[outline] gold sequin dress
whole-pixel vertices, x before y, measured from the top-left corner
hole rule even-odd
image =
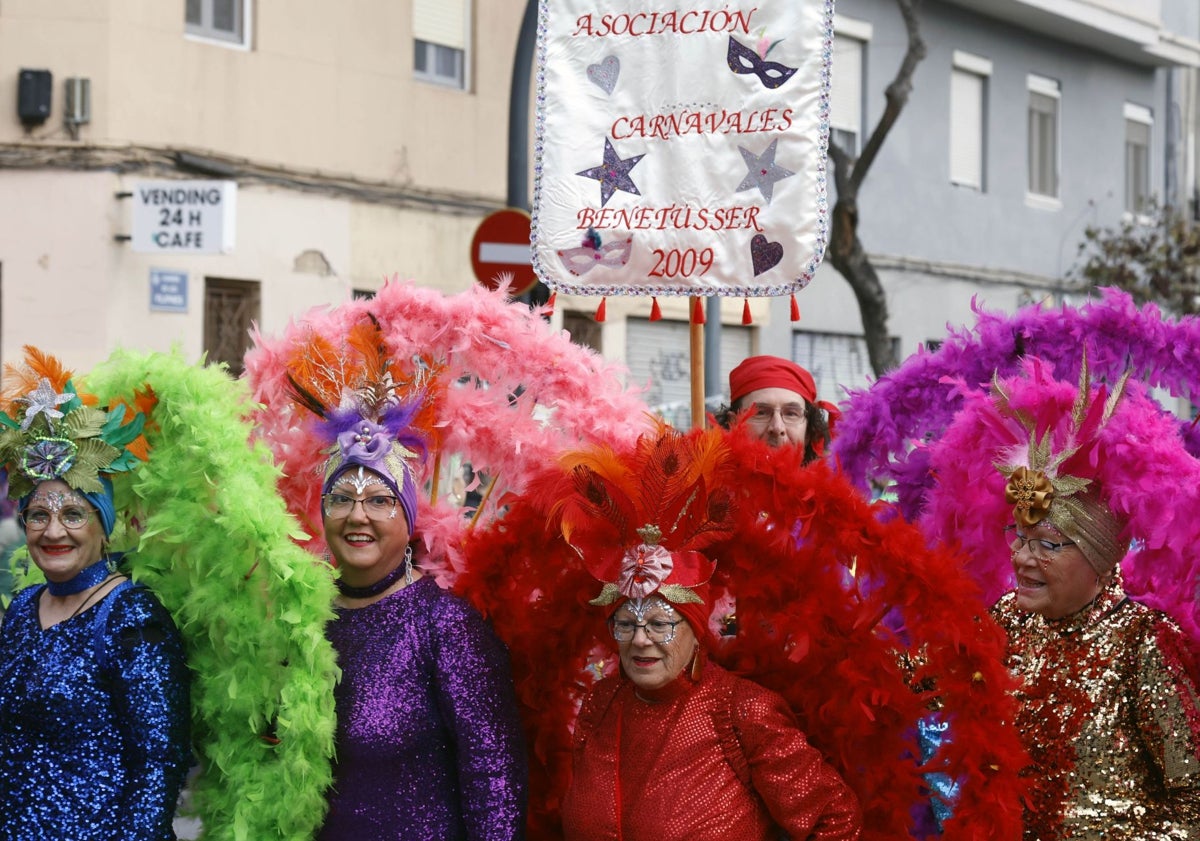
[[[1131,601],[1116,583],[1105,589],[1093,604],[1076,614],[1054,621],[1017,609],[1014,592],[1003,596],[992,612],[1008,635],[1007,664],[1022,681],[1017,725],[1034,764],[1027,770],[1032,788],[1025,812],[1025,841],[1056,841],[1060,839],[1106,839],[1110,841],[1157,841],[1200,838],[1200,708],[1193,654],[1179,626],[1161,613]]]

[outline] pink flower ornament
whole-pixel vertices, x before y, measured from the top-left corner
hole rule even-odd
[[[643,599],[655,592],[671,573],[674,566],[670,551],[659,545],[651,545],[643,543],[629,549],[624,554],[619,580],[619,587],[621,594],[631,599]]]

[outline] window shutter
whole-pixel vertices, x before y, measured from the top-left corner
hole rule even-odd
[[[863,41],[847,37],[835,36],[831,69],[830,114],[830,123],[833,128],[847,130],[857,135],[861,134],[863,70]]]
[[[687,428],[690,424],[691,393],[690,372],[690,327],[687,322],[666,320],[651,322],[644,318],[630,317],[626,319],[626,362],[630,371],[630,382],[641,385],[650,384],[645,399],[652,409],[680,428]],[[721,356],[719,369],[722,385],[722,395],[705,395],[710,400],[720,396],[723,402],[727,402],[728,375],[730,370],[751,354],[753,328],[726,324],[721,327]]]
[[[462,50],[466,50],[467,0],[414,0],[413,11],[414,39]]]
[[[983,111],[984,79],[975,73],[954,69],[951,76],[950,119],[950,178],[953,183],[982,188]]]
[[[861,336],[800,331],[793,331],[790,357],[813,375],[819,399],[837,403],[845,398],[845,389],[867,387],[873,377],[865,338]],[[894,348],[897,341],[892,338]]]

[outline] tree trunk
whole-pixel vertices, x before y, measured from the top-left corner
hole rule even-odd
[[[857,235],[857,210],[856,201],[839,197],[834,206],[829,257],[831,263],[848,282],[857,300],[871,367],[877,378],[898,364],[894,345],[888,333],[889,313],[885,290]]]

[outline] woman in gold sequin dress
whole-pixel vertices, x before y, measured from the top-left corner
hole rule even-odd
[[[1031,758],[1025,816],[1026,841],[1074,838],[1151,841],[1200,838],[1200,695],[1197,691],[1195,633],[1195,607],[1194,534],[1200,514],[1193,488],[1200,466],[1183,448],[1172,420],[1133,386],[1123,396],[1124,380],[1108,395],[1090,390],[1085,366],[1080,389],[1054,380],[1035,362],[1026,377],[995,384],[992,393],[969,397],[953,425],[933,448],[932,465],[938,481],[925,514],[926,523],[944,525],[943,537],[968,545],[972,535],[984,536],[961,523],[992,523],[1008,514],[1003,540],[1009,548],[1016,586],[999,600],[991,612],[1008,634],[1007,665],[1020,678],[1018,727]],[[1128,553],[1129,586],[1139,594],[1135,600],[1123,588],[1121,566]],[[1182,597],[1172,598],[1173,578],[1166,570],[1184,574]],[[1182,482],[1188,491],[1166,497],[1170,480]],[[1146,604],[1169,606],[1180,621]]]

